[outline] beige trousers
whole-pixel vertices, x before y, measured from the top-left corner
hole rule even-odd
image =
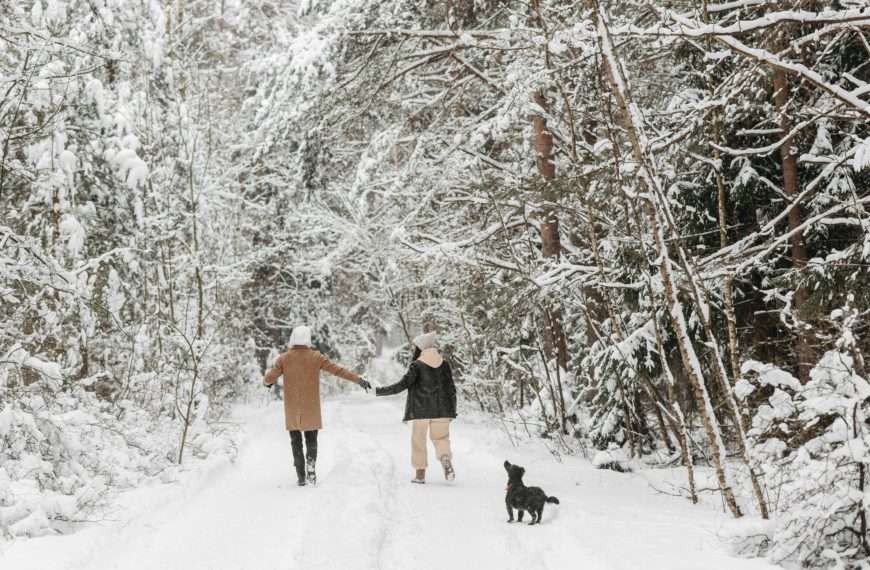
[[[440,418],[436,419],[412,420],[412,451],[411,456],[413,469],[425,469],[427,465],[427,450],[426,443],[427,433],[432,441],[438,459],[445,455],[452,460],[449,433],[450,418]]]

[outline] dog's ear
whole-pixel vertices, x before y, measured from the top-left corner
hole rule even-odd
[[[505,470],[509,472],[511,467],[511,463],[510,465],[509,461],[505,460],[504,465]]]

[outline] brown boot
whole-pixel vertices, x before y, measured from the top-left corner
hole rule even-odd
[[[415,472],[415,478],[410,482],[414,483],[419,484],[424,484],[425,482],[425,469],[417,469]]]

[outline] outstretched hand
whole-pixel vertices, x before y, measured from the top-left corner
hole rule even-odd
[[[359,382],[359,386],[361,387],[367,392],[372,388],[371,383],[366,380],[361,378]]]

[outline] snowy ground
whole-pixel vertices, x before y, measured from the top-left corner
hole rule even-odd
[[[18,570],[118,570],[361,569],[402,570],[492,569],[677,570],[733,570],[772,568],[766,562],[731,557],[717,535],[727,518],[706,506],[693,506],[684,500],[655,493],[644,476],[595,470],[582,459],[568,458],[560,463],[534,441],[515,449],[504,434],[484,424],[459,420],[452,425],[457,481],[448,483],[432,468],[427,486],[411,485],[409,428],[400,422],[403,398],[377,398],[356,393],[325,402],[317,487],[297,488],[291,473],[289,439],[283,429],[281,403],[240,409],[237,419],[246,426],[237,462],[189,474],[176,484],[150,486],[125,495],[114,518],[70,535],[18,541],[0,555],[0,567]],[[502,463],[506,458],[527,468],[527,483],[538,485],[561,500],[561,506],[547,505],[542,525],[507,524],[503,499],[506,478]]]

